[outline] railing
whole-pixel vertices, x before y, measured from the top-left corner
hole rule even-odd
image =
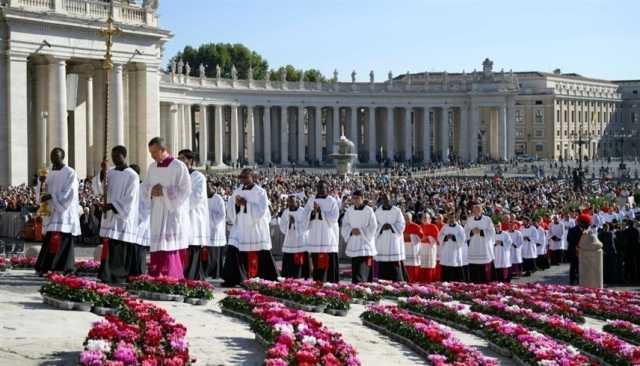
[[[110,4],[105,2],[90,0],[4,0],[10,8],[17,8],[30,11],[53,11],[53,12],[77,17],[93,19],[106,20],[110,13]],[[114,20],[121,23],[135,25],[145,25],[155,27],[158,25],[158,17],[151,9],[147,9],[137,6],[116,3],[114,6]]]

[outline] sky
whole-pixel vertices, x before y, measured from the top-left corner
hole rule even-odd
[[[174,34],[165,47],[164,62],[188,45],[197,46],[208,42],[241,43],[262,55],[273,69],[290,63],[299,69],[317,68],[326,76],[332,76],[334,68],[338,70],[340,80],[349,80],[352,70],[357,71],[357,81],[368,81],[370,69],[374,71],[378,81],[384,80],[389,71],[396,75],[408,72],[443,71],[454,72],[480,70],[482,61],[488,57],[494,61],[494,70],[533,71],[551,71],[557,68],[591,77],[613,80],[640,79],[640,0],[324,0],[161,0],[159,9],[161,26]]]

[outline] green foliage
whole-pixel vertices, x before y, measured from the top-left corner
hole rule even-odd
[[[173,61],[177,62],[181,59],[191,67],[190,76],[199,76],[198,68],[201,63],[205,66],[205,76],[212,78],[216,78],[216,65],[220,65],[222,78],[232,78],[231,70],[233,65],[237,68],[239,79],[248,79],[249,66],[252,67],[254,80],[264,80],[269,69],[268,61],[256,52],[241,44],[219,43],[208,43],[195,48],[191,46],[186,46],[183,50],[172,57],[167,67],[167,71],[171,71],[171,64]],[[273,81],[280,81],[282,70],[286,71],[286,81],[299,81],[303,73],[290,64],[276,69],[271,69],[271,74],[270,79]],[[327,80],[318,69],[310,69],[304,71],[304,81],[313,82]]]

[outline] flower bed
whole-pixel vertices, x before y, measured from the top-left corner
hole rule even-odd
[[[377,282],[362,284],[375,291],[380,292],[385,297],[395,299],[401,297],[407,297],[418,296],[430,299],[451,300],[452,298],[449,294],[436,287],[431,284],[410,284],[399,282],[394,282],[381,280]]]
[[[520,325],[493,316],[470,311],[467,306],[453,302],[443,302],[439,300],[416,297],[401,300],[398,306],[414,313],[445,322],[449,325],[467,332],[474,332],[496,346],[511,353],[513,357],[524,363],[532,365],[566,365],[575,366],[589,364],[589,358],[578,352],[572,347],[564,345],[552,338],[530,330]]]
[[[312,281],[284,279],[281,281],[269,281],[256,278],[243,282],[244,287],[250,290],[279,299],[290,306],[312,312],[319,312],[326,311],[334,315],[345,315],[350,307],[351,298],[344,293],[329,287],[319,287]]]
[[[75,262],[75,270],[77,274],[90,275],[97,275],[99,271],[100,267],[100,262],[93,260],[82,260]]]
[[[103,320],[95,322],[84,343],[85,349],[80,356],[80,365],[86,366],[103,365],[189,365],[196,360],[191,360],[186,339],[186,329],[183,325],[179,324],[164,310],[152,304],[133,299],[127,297],[117,315],[109,315]]]
[[[640,345],[640,327],[630,322],[621,320],[614,320],[607,323],[603,328],[604,331],[617,336],[631,343],[636,345]]]
[[[330,288],[343,293],[351,299],[352,303],[360,303],[362,304],[379,302],[382,297],[382,291],[376,290],[371,289],[371,288],[361,284],[350,284],[324,283],[316,282],[317,286],[320,287]]]
[[[497,360],[485,356],[475,348],[466,346],[446,328],[433,321],[412,314],[395,306],[383,306],[378,305],[369,307],[360,317],[365,324],[369,323],[374,325],[376,329],[380,327],[394,335],[401,336],[408,345],[421,349],[430,363],[434,365],[498,365]]]
[[[10,262],[12,269],[19,270],[27,270],[34,269],[37,258],[35,257],[14,256],[10,258]]]
[[[156,277],[145,275],[135,277],[129,278],[127,289],[135,292],[142,297],[154,300],[173,301],[185,301],[192,304],[204,304],[213,298],[213,286],[205,281],[179,280],[175,278],[162,276]]]
[[[7,261],[5,257],[0,257],[0,272],[4,272],[5,271],[10,267],[9,265],[9,261]]]
[[[291,309],[280,302],[271,300],[270,298],[255,291],[239,290],[230,290],[227,297],[220,302],[223,309],[238,313],[245,317],[252,319],[251,329],[269,345],[264,365],[273,366],[298,365],[320,365],[333,366],[346,365],[355,366],[360,365],[356,350],[344,341],[339,333],[331,332],[318,321],[299,310]]]
[[[507,305],[499,301],[486,301],[477,299],[472,306],[472,310],[500,317],[529,327],[581,349],[585,352],[601,358],[606,362],[613,365],[635,365],[640,364],[640,348],[627,343],[612,335],[589,328],[584,328],[572,321],[557,315],[548,315],[535,312],[530,309],[521,308],[517,306]]]

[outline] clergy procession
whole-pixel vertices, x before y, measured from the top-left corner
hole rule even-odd
[[[349,277],[354,284],[385,280],[397,282],[422,283],[460,281],[473,283],[508,282],[563,263],[570,263],[569,278],[570,284],[636,283],[640,281],[638,229],[632,191],[635,187],[603,181],[587,188],[607,199],[596,202],[572,193],[566,182],[463,178],[415,178],[410,175],[353,176],[343,180],[329,175],[321,177],[286,171],[242,169],[237,178],[227,175],[207,176],[194,168],[194,154],[190,149],[181,150],[175,159],[169,152],[163,138],[157,137],[148,142],[149,155],[154,159],[145,177],[140,177],[138,165],[128,163],[126,146],[115,146],[111,152],[112,166],[90,184],[100,192],[100,235],[102,247],[99,278],[107,284],[124,285],[130,278],[146,274],[187,280],[222,279],[224,287],[235,287],[254,277],[274,281],[280,277],[339,283],[342,276]],[[72,168],[65,164],[65,151],[56,147],[50,154],[52,169],[44,182],[39,183],[37,198],[52,211],[43,224],[44,243],[34,266],[41,276],[51,271],[70,273],[74,271],[74,244],[80,234],[80,180]],[[581,266],[580,246],[587,236],[602,242],[603,269]],[[280,235],[275,257],[273,238]],[[490,184],[493,193],[483,189]]]

